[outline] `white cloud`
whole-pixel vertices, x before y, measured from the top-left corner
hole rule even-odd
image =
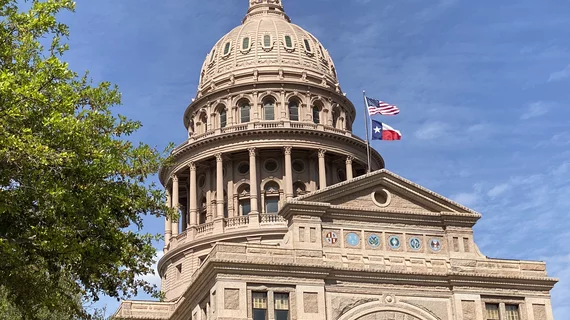
[[[562,70],[551,73],[549,78],[548,82],[556,81],[565,79],[566,78],[570,77],[570,65],[567,66],[567,67]]]
[[[479,195],[475,193],[461,193],[451,196],[452,197],[450,198],[458,203],[468,207],[474,206],[479,200]]]
[[[504,184],[497,185],[490,189],[487,193],[488,196],[492,198],[498,197],[499,196],[503,194],[508,190],[509,190],[511,186],[507,183],[502,183]]]
[[[547,103],[540,101],[532,103],[527,110],[521,117],[522,120],[525,120],[537,117],[544,115],[549,111],[550,107]]]
[[[152,269],[155,273],[148,273],[144,275],[137,277],[159,287],[160,289],[161,280],[157,270],[157,264],[164,254],[162,250],[157,250],[156,256],[153,264]]]
[[[449,128],[447,124],[440,122],[428,122],[423,125],[416,131],[415,135],[418,139],[423,140],[432,140],[446,135]]]

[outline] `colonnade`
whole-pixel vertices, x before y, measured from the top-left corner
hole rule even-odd
[[[165,240],[166,246],[172,238],[178,236],[181,228],[178,221],[182,221],[182,230],[195,229],[200,224],[199,211],[197,197],[197,162],[190,162],[188,168],[189,174],[187,211],[183,212],[180,218],[172,220],[167,217],[165,221]],[[234,193],[233,171],[231,159],[227,173],[231,175],[227,187],[227,199],[224,198],[224,155],[218,152],[215,156],[216,178],[215,189],[216,193],[214,222],[224,219],[226,200],[234,216],[239,216],[239,211],[233,203]],[[259,205],[259,179],[257,167],[258,148],[248,148],[249,162],[249,184],[250,188],[249,195],[251,210],[249,216],[260,214]],[[284,187],[284,197],[288,201],[294,197],[293,181],[292,156],[293,147],[286,145],[283,149],[284,161],[284,173],[283,177]],[[179,189],[180,191],[179,179],[180,173],[174,173],[171,177],[171,186],[166,189],[167,199],[167,205],[172,208],[181,208]],[[326,163],[326,150],[320,148],[317,152],[318,162],[318,189],[323,189],[327,187]],[[353,178],[353,163],[354,157],[349,155],[345,159],[346,171],[346,178],[349,180]],[[206,178],[207,183],[206,188],[208,188],[210,179]],[[209,177],[209,171],[206,171],[206,176]]]

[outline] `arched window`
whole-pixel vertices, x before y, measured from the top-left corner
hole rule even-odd
[[[240,106],[240,117],[241,123],[246,123],[250,121],[250,106],[248,102],[243,102]]]
[[[228,218],[229,216],[228,211],[229,213],[228,208],[229,204],[228,203],[228,197],[227,192],[228,191],[224,190],[224,218]]]
[[[270,48],[271,46],[271,36],[269,35],[264,35],[263,40],[263,46],[266,48]]]
[[[224,56],[228,55],[230,52],[231,47],[231,43],[229,42],[228,41],[225,45],[224,50]]]
[[[339,110],[336,108],[334,108],[332,114],[332,126],[335,128],[337,128],[338,121],[340,114]]]
[[[244,39],[243,37],[242,46],[242,50],[249,50],[250,46],[250,39],[249,37],[245,37]]]
[[[305,48],[307,52],[312,52],[310,44],[308,40],[306,39],[304,39]]]
[[[276,214],[279,210],[279,185],[275,181],[271,181],[266,183],[264,188],[265,194],[265,213],[272,214]]]
[[[263,108],[264,116],[264,120],[275,120],[275,111],[274,100],[271,98],[266,98],[263,102]]]
[[[316,124],[320,124],[320,115],[321,109],[319,106],[315,105],[312,108],[312,114],[313,122]]]
[[[210,63],[214,61],[216,49],[214,48],[212,51],[210,58]]]
[[[289,35],[285,35],[284,37],[285,43],[285,47],[288,49],[293,49],[293,45],[291,36]]]
[[[238,197],[239,211],[240,215],[244,216],[248,215],[251,211],[250,189],[250,188],[249,184],[244,184],[239,187],[238,192]]]
[[[293,100],[289,102],[289,119],[292,121],[299,121],[299,110],[298,103],[295,101]]]
[[[220,120],[220,128],[225,128],[227,125],[227,113],[225,107],[222,107],[219,112]]]
[[[200,134],[201,133],[206,133],[208,129],[208,118],[206,114],[206,112],[202,112],[199,117],[199,121],[201,124]]]
[[[305,183],[298,181],[293,184],[293,191],[294,197],[296,197],[306,194],[306,187]]]

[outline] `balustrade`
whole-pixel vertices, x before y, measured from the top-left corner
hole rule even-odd
[[[230,228],[242,226],[247,226],[249,223],[249,216],[238,216],[236,217],[230,218],[226,218],[224,222],[224,226],[227,228]]]

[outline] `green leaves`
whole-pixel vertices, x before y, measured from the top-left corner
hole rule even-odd
[[[68,27],[57,21],[56,14],[63,10],[74,10],[73,1],[57,0],[31,1],[29,11],[18,11],[18,1],[0,0],[0,285],[6,294],[4,299],[25,319],[41,319],[42,310],[63,310],[73,319],[86,316],[77,297],[96,300],[101,293],[116,297],[129,297],[141,290],[156,294],[158,290],[136,277],[150,272],[155,252],[152,243],[159,237],[131,231],[142,229],[142,216],[150,214],[160,216],[167,212],[161,190],[144,182],[166,161],[159,151],[145,144],[134,145],[125,139],[141,127],[140,123],[115,114],[113,108],[122,103],[117,87],[105,82],[94,85],[86,74],[79,78],[61,58],[68,47],[63,41],[69,34]],[[47,51],[39,42],[52,38]]]

